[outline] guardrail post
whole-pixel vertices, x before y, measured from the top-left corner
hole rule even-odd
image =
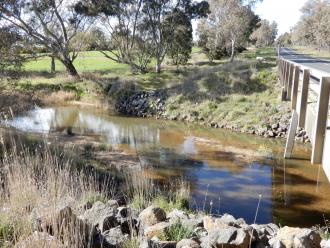
[[[287,138],[284,155],[284,158],[290,158],[293,150],[295,138],[297,128],[298,120],[298,114],[295,110],[292,112],[292,116],[291,121]]]
[[[292,89],[291,96],[291,108],[294,110],[296,110],[297,104],[298,86],[299,82],[300,68],[299,66],[295,66],[294,69],[294,73]]]
[[[285,78],[284,80],[285,76],[285,68],[286,64],[284,60],[282,60],[282,87],[284,84]]]
[[[307,106],[308,98],[308,94],[310,78],[310,72],[308,69],[304,69],[303,72],[303,76],[302,87],[301,91],[300,102],[299,119],[298,126],[302,128],[305,128],[306,116]]]
[[[322,77],[320,83],[319,95],[317,105],[317,115],[313,133],[314,139],[312,139],[313,141],[312,156],[311,160],[312,164],[315,164],[322,163],[323,149],[327,124],[328,114],[330,87],[330,77]]]
[[[280,58],[278,60],[278,77],[281,84],[282,84],[282,62]]]
[[[282,91],[282,99],[283,101],[287,99],[287,88],[288,74],[289,70],[288,69],[288,65],[289,65],[287,61],[283,61],[284,64],[283,69],[283,74]]]
[[[294,65],[290,63],[289,66],[289,75],[288,79],[287,92],[287,100],[291,100],[292,98],[291,99],[292,87],[293,76],[294,70]]]

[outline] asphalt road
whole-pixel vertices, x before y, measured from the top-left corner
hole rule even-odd
[[[311,57],[305,55],[299,54],[288,48],[281,48],[280,53],[281,56],[285,59],[290,60],[294,62],[311,68],[312,69],[314,69],[328,73],[330,73],[330,61]]]

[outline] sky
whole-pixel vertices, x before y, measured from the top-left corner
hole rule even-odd
[[[280,34],[287,32],[299,21],[301,14],[300,10],[306,2],[308,0],[263,0],[263,2],[256,4],[255,11],[262,19],[266,19],[270,21],[276,21],[278,25],[279,33]]]

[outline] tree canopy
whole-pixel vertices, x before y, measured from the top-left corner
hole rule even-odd
[[[113,0],[104,0],[100,1],[92,0],[82,0],[76,4],[75,9],[78,13],[95,18],[99,18],[102,22],[107,33],[106,35],[109,39],[106,51],[103,52],[106,57],[115,61],[128,64],[133,68],[136,68],[143,72],[154,56],[156,63],[156,72],[160,72],[162,62],[171,49],[172,55],[174,55],[174,50],[179,47],[174,48],[175,44],[179,44],[181,39],[185,36],[185,40],[192,39],[191,24],[191,20],[197,18],[206,17],[208,13],[208,4],[206,1],[196,2],[189,0],[181,0],[177,1],[171,0],[127,0],[123,1]],[[182,32],[186,32],[182,36],[176,35],[179,27]],[[185,29],[182,25],[183,19],[185,23]]]
[[[66,68],[69,74],[78,78],[78,74],[73,64],[73,62],[76,58],[80,49],[80,45],[84,42],[82,38],[79,42],[72,42],[76,36],[80,31],[84,31],[87,23],[87,18],[77,13],[70,2],[65,0],[4,0],[0,2],[0,19],[14,26],[23,34],[34,40],[35,44],[42,46],[46,49],[46,51],[54,55]]]
[[[251,8],[251,1],[246,6],[242,0],[210,0],[210,13],[207,19],[202,20],[199,24],[198,31],[199,39],[199,43],[203,45],[203,49],[208,55],[210,59],[212,59],[224,55],[230,55],[232,61],[234,58],[236,50],[244,46],[249,39],[249,37],[259,20],[259,17],[255,15]]]
[[[329,28],[330,24],[330,1],[326,0],[308,0],[302,9],[302,16],[300,20],[297,24],[292,31],[292,42],[297,45],[311,45],[316,47],[319,49],[330,49],[330,32]]]

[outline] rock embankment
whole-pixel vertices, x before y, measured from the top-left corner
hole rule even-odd
[[[179,248],[211,248],[215,247],[228,248],[318,248],[329,248],[329,241],[322,240],[320,235],[316,230],[304,228],[279,227],[273,223],[260,225],[255,224],[249,225],[242,219],[236,219],[228,213],[218,217],[198,213],[194,214],[175,209],[168,213],[156,206],[151,206],[141,211],[136,210],[125,204],[124,200],[120,199],[106,202],[85,203],[82,207],[82,213],[78,214],[72,204],[77,204],[69,200],[55,210],[55,214],[50,214],[48,207],[40,206],[32,211],[31,218],[34,224],[34,234],[18,243],[18,248],[31,247],[37,244],[43,244],[47,247],[71,247],[70,241],[76,245],[79,238],[79,247],[89,247],[93,248],[106,247],[139,247],[152,248],[156,247]],[[69,243],[63,244],[63,236]],[[169,233],[173,234],[171,236],[165,235]]]
[[[289,130],[291,117],[291,113],[283,107],[279,106],[280,111],[282,114],[277,114],[274,116],[270,116],[270,122],[262,124],[262,127],[254,127],[246,130],[236,124],[233,124],[229,122],[219,123],[212,120],[206,120],[203,118],[199,118],[195,113],[187,114],[181,114],[179,113],[175,115],[168,114],[166,110],[167,106],[167,92],[164,90],[157,90],[159,91],[150,92],[140,91],[132,92],[128,95],[123,95],[118,98],[115,107],[116,111],[125,115],[137,117],[152,117],[182,121],[190,123],[196,123],[213,128],[222,128],[237,132],[252,134],[268,138],[285,138]],[[310,142],[306,131],[300,128],[296,135],[296,140],[303,142]]]
[[[134,93],[129,95],[130,96],[125,95],[119,96],[115,105],[115,109],[120,113],[126,115],[138,117],[147,117],[160,116],[164,113],[165,107],[165,103],[166,95],[165,91],[157,91],[151,92],[139,91]]]

